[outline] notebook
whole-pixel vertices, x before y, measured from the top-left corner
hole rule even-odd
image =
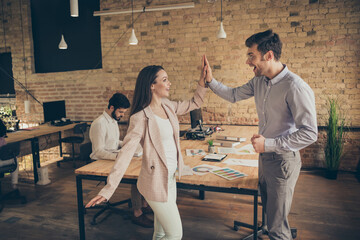
[[[246,138],[237,137],[227,136],[223,136],[220,135],[216,136],[217,141],[218,140],[229,141],[239,142],[243,142],[246,141]]]
[[[207,154],[202,160],[204,161],[208,161],[219,162],[223,160],[227,155],[225,154]]]
[[[229,147],[234,147],[240,144],[240,142],[227,141],[215,140],[214,139],[213,144],[214,146]]]

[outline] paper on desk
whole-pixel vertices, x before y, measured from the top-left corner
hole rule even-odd
[[[184,165],[182,171],[182,176],[194,175],[194,174],[190,166],[186,165]],[[178,171],[177,169],[175,175],[178,176]]]
[[[202,149],[186,149],[186,156],[191,156],[202,155],[206,155],[205,151]]]
[[[250,144],[249,144],[242,147],[237,149],[238,148],[230,148],[222,147],[218,147],[218,153],[223,154],[234,154],[241,155],[256,154],[256,153],[252,145]]]
[[[243,155],[252,154],[256,154],[255,150],[252,145],[253,144],[248,144],[238,149],[236,149],[236,154]]]
[[[203,164],[201,165],[199,165],[193,168],[192,167],[192,172],[197,175],[204,175],[214,170],[220,169],[221,168],[213,165]]]
[[[40,127],[38,126],[32,126],[34,127],[23,128],[19,130],[29,131],[36,130],[36,129],[40,129]]]
[[[218,176],[219,176],[228,180],[233,180],[239,178],[249,176],[244,173],[238,171],[230,168],[219,168],[221,169],[210,171],[213,173]]]
[[[258,167],[258,160],[243,159],[239,159],[229,158],[223,162],[230,165],[237,165],[253,167]]]
[[[236,149],[234,148],[218,147],[218,153],[223,154],[236,154]]]

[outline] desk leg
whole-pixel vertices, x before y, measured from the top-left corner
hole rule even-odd
[[[199,190],[199,198],[200,200],[204,200],[205,198],[205,191],[201,190]]]
[[[61,138],[62,140],[61,135],[61,131],[59,131],[59,145],[60,157],[64,156],[63,155],[62,150],[62,145]]]
[[[77,195],[78,205],[78,216],[79,228],[80,240],[85,240],[85,230],[84,217],[84,213],[83,196],[82,183],[82,179],[80,176],[76,176]]]
[[[253,219],[254,223],[254,229],[253,233],[254,235],[253,239],[257,240],[258,230],[258,194],[255,194],[254,197],[254,215]]]
[[[40,168],[39,148],[39,142],[38,138],[35,138],[31,139],[31,144],[33,160],[33,164],[34,180],[35,185],[38,181],[38,174],[37,170],[39,166]]]
[[[257,240],[257,237],[265,233],[264,232],[263,226],[264,228],[264,209],[263,207],[262,218],[262,223],[260,229],[258,226],[258,198],[259,196],[257,192],[253,195],[254,197],[254,201],[253,199],[254,206],[253,215],[253,225],[248,224],[243,222],[235,221],[234,222],[234,230],[237,231],[238,231],[239,227],[245,227],[253,230],[253,232],[251,235],[247,236],[241,240],[251,240],[249,239]]]

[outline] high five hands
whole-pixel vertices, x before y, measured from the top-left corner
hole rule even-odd
[[[206,57],[206,55],[203,55],[202,59],[201,68],[201,74],[200,78],[199,85],[205,87],[206,85],[206,83],[210,83],[213,77],[212,75],[212,71],[209,63]]]
[[[199,84],[204,87],[205,87],[205,85],[211,82],[213,77],[211,68],[209,63],[206,57],[206,55],[203,55],[202,60],[202,69]],[[259,153],[265,152],[265,137],[263,136],[258,134],[254,134],[252,138],[251,137],[251,142],[256,152]]]

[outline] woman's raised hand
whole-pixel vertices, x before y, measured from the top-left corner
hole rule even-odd
[[[204,55],[204,62],[206,71],[205,80],[208,84],[209,83],[211,82],[213,77],[211,68],[209,63],[206,57],[206,55]]]
[[[201,69],[201,73],[199,83],[200,86],[205,87],[206,75],[206,65],[205,58],[206,58],[204,54],[202,58]]]

